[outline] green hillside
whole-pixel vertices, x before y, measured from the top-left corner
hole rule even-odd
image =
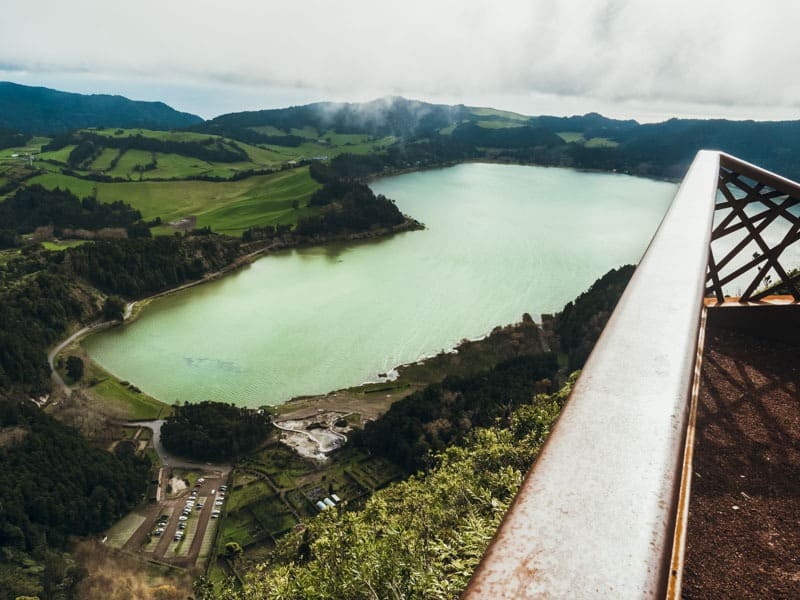
[[[80,197],[96,194],[101,203],[122,200],[141,211],[143,219],[148,220],[160,217],[164,225],[155,229],[153,233],[170,233],[175,230],[168,223],[195,216],[199,227],[209,226],[214,232],[238,235],[250,226],[284,223],[296,223],[297,219],[311,213],[306,204],[311,195],[319,186],[309,175],[307,166],[271,174],[255,176],[235,181],[219,182],[188,180],[163,181],[121,182],[108,183],[91,181],[57,173],[42,174],[28,181],[32,184],[37,183],[51,189],[58,187],[68,189]],[[299,208],[292,208],[295,201]]]
[[[33,87],[7,82],[0,82],[0,127],[15,129],[30,134],[54,134],[77,128],[102,126],[117,127],[150,127],[162,129],[182,128],[201,122],[201,118],[191,114],[177,111],[162,102],[150,102],[134,101],[121,96],[74,94],[41,87]]]

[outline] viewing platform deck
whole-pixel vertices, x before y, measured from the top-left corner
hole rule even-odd
[[[793,333],[800,324],[800,305],[767,307],[758,314],[748,308],[729,312],[722,309],[709,310],[694,432],[694,447],[682,595],[685,599],[728,598],[800,598],[800,359],[800,338]],[[783,323],[784,328],[770,328],[773,323]]]

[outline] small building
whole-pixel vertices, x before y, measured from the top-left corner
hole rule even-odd
[[[316,507],[321,511],[326,509],[328,507],[321,501],[317,501],[316,503]]]
[[[334,507],[335,505],[335,503],[329,498],[327,497],[322,500],[327,507]]]
[[[339,498],[338,495],[334,494],[331,494],[330,497],[333,501],[337,503],[341,502],[340,496]]]

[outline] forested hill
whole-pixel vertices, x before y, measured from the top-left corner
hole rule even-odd
[[[118,95],[88,95],[64,92],[42,87],[32,87],[9,82],[0,82],[0,127],[18,130],[30,134],[47,135],[85,127],[105,127],[169,129],[184,128],[203,121],[199,116],[177,111],[162,102],[134,101]]]
[[[318,103],[287,108],[226,114],[195,126],[195,130],[228,136],[252,143],[298,145],[304,140],[321,138],[332,133],[395,138],[395,145],[377,156],[386,156],[384,163],[375,162],[374,155],[360,158],[372,161],[371,172],[436,165],[466,158],[487,158],[496,160],[622,172],[656,177],[681,178],[699,149],[721,150],[793,178],[800,178],[800,121],[778,121],[774,122],[685,119],[675,119],[653,124],[641,124],[633,120],[611,119],[595,113],[569,117],[529,116],[500,110],[459,105],[449,106],[392,97],[364,103]]]
[[[321,132],[331,130],[344,134],[362,134],[381,136],[409,137],[432,133],[468,118],[468,110],[462,105],[453,106],[432,104],[400,97],[387,97],[364,103],[343,103],[323,102],[280,109],[241,112],[222,115],[197,127],[198,130],[229,135],[247,128],[273,128],[287,133],[294,129],[314,128]]]

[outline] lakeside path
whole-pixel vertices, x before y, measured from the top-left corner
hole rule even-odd
[[[72,389],[63,379],[55,368],[54,364],[55,358],[62,350],[73,342],[92,332],[115,325],[121,322],[116,320],[106,321],[95,322],[75,332],[51,349],[48,354],[48,361],[51,372],[51,379],[55,387],[61,390],[67,395],[71,394]],[[135,302],[126,303],[122,321],[126,321],[131,315]]]
[[[58,344],[48,353],[48,361],[51,372],[51,379],[56,389],[62,390],[67,396],[72,392],[72,388],[66,383],[55,368],[54,363],[55,357],[66,347],[76,340],[90,333],[110,326],[118,321],[104,321],[102,322],[96,322],[80,329]]]
[[[234,261],[218,270],[207,274],[200,278],[160,292],[139,300],[127,302],[122,320],[103,321],[95,322],[75,332],[52,348],[47,355],[54,389],[63,391],[67,396],[72,392],[72,388],[66,383],[54,367],[55,358],[63,349],[73,342],[89,334],[114,325],[127,322],[138,317],[138,313],[134,316],[134,308],[138,305],[145,305],[151,301],[219,278],[242,267],[250,264],[262,255],[309,246],[324,245],[329,243],[345,241],[357,241],[386,236],[417,229],[424,229],[424,225],[407,216],[405,221],[400,225],[374,231],[357,233],[346,236],[334,236],[330,239],[317,239],[309,244],[304,243],[288,244],[267,244],[253,251],[238,257]]]
[[[73,388],[66,383],[55,368],[55,358],[61,351],[72,343],[90,334],[109,327],[129,321],[137,304],[146,303],[154,299],[172,294],[191,287],[214,280],[231,271],[251,262],[260,255],[270,250],[270,247],[265,247],[240,257],[230,264],[217,271],[206,275],[200,279],[189,282],[144,298],[126,303],[125,309],[122,320],[100,321],[92,323],[76,331],[53,347],[48,354],[48,361],[51,372],[51,379],[55,389],[63,391],[67,396],[72,392]]]

